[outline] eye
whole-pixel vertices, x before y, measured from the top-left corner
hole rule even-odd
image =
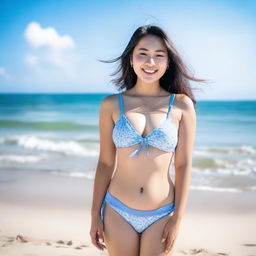
[[[162,55],[157,55],[157,57],[165,57]]]
[[[144,53],[140,53],[140,55],[147,55]]]

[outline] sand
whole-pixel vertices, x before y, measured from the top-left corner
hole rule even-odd
[[[100,251],[91,244],[89,235],[90,225],[90,210],[92,191],[92,181],[80,178],[50,175],[42,172],[33,173],[22,171],[0,171],[0,256],[35,256],[39,255],[60,256],[70,256],[81,255],[85,256],[108,255],[106,250]],[[179,234],[176,242],[174,256],[187,255],[205,256],[209,255],[256,256],[256,192],[230,193],[191,190],[186,210],[181,223]]]

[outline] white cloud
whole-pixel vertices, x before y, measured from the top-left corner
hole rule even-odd
[[[55,29],[51,27],[47,28],[42,28],[39,23],[35,22],[30,22],[25,31],[24,35],[28,43],[33,47],[37,48],[44,47],[48,47],[57,50],[62,50],[67,49],[74,48],[75,44],[72,38],[68,35],[62,35],[64,36],[59,35]]]
[[[91,84],[95,83],[95,71],[97,71],[97,78],[99,79],[105,75],[104,70],[102,70],[102,66],[98,61],[87,56],[83,53],[78,52],[74,39],[70,35],[60,36],[57,30],[53,28],[44,28],[39,24],[35,22],[30,22],[26,28],[24,34],[25,39],[31,48],[28,50],[23,59],[29,68],[22,74],[22,81],[24,84],[37,85],[39,88],[33,88],[34,92],[43,85],[45,90],[60,90],[56,87],[60,86],[62,91],[63,90],[71,91],[74,86],[81,86],[83,92],[85,84]]]
[[[40,24],[36,22],[30,22],[26,28],[24,34],[25,39],[31,47],[30,52],[25,55],[25,61],[33,72],[33,75],[29,79],[36,81],[59,82],[71,80],[79,76],[78,74],[81,62],[83,59],[83,57],[75,52],[75,43],[72,37],[68,35],[61,36],[54,28],[42,28]]]
[[[6,72],[5,68],[1,67],[0,68],[0,75],[4,75],[3,76],[7,73]]]
[[[25,56],[25,60],[28,64],[32,66],[36,66],[38,62],[38,57],[34,55],[30,54],[29,54]]]

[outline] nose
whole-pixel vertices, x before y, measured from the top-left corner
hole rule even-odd
[[[149,57],[147,60],[147,63],[154,65],[155,63],[154,58],[153,57]]]

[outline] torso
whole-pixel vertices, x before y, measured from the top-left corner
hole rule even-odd
[[[116,169],[109,186],[109,192],[129,207],[140,210],[152,210],[160,207],[174,201],[174,185],[169,175],[169,168],[173,158],[174,152],[165,152],[153,147],[149,146],[149,157],[144,152],[145,148],[137,158],[127,156],[139,146],[134,145],[127,148],[117,148],[116,155],[117,164]],[[125,114],[132,123],[134,127],[141,135],[145,136],[154,128],[164,122],[168,109],[168,101],[171,95],[167,93],[162,96],[151,96],[139,97],[130,95],[125,92],[123,94],[125,105]],[[181,110],[176,106],[180,95],[177,94],[170,114],[178,129],[181,116]],[[116,97],[115,110],[112,114],[113,122],[116,122],[119,117],[119,107],[118,100]]]

